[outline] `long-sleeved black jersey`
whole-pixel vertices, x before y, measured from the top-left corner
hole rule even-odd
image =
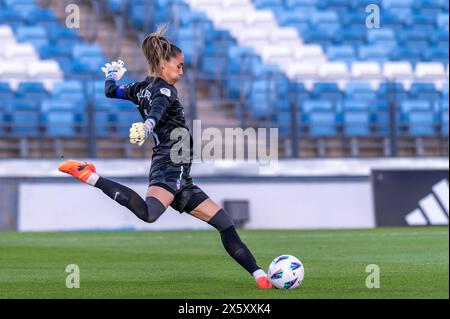
[[[170,154],[171,148],[181,140],[179,130],[174,131],[174,129],[184,129],[185,133],[183,139],[187,142],[186,138],[189,138],[189,161],[192,160],[193,141],[185,120],[184,110],[178,98],[176,88],[166,82],[161,78],[147,77],[144,81],[131,83],[127,85],[118,86],[114,80],[107,80],[105,83],[105,96],[112,98],[118,98],[131,101],[136,104],[143,120],[151,119],[155,123],[153,133],[155,144],[153,148],[153,154],[152,161],[160,164],[172,162]],[[186,162],[185,156],[182,162]],[[171,138],[172,131],[174,136]]]

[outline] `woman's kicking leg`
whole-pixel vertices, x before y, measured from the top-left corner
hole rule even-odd
[[[188,213],[208,223],[217,229],[220,233],[223,245],[228,254],[253,276],[258,285],[259,288],[272,288],[272,287],[266,273],[258,266],[254,257],[246,245],[241,240],[236,230],[231,216],[223,209],[215,203],[212,199],[208,198]]]
[[[100,189],[108,196],[123,206],[127,207],[131,211],[139,218],[145,222],[152,223],[156,221],[164,212],[174,198],[173,194],[163,188],[156,186],[152,186],[148,188],[146,199],[142,199],[135,191],[123,185],[98,175],[93,164],[89,163],[84,163],[71,160],[63,163],[59,166],[59,170],[75,177],[81,181]]]

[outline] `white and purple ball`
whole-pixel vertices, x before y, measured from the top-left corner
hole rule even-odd
[[[304,278],[304,269],[303,265],[299,259],[294,256],[290,255],[281,255],[274,259],[271,263],[268,270],[268,276],[273,286],[279,289],[294,289],[298,287],[302,282]]]

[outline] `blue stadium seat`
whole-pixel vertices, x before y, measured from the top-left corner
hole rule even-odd
[[[309,92],[306,88],[304,84],[299,82],[293,82],[295,83],[291,83],[289,90],[289,100],[295,105],[297,109],[300,109],[303,102],[304,101],[308,100],[313,97],[311,97]]]
[[[362,112],[360,111],[370,112],[370,101],[360,100],[354,100],[348,99],[350,100],[346,100],[342,103],[341,110],[345,112]]]
[[[414,64],[419,62],[424,61],[424,49],[419,47],[401,47],[392,51],[389,57],[391,61],[408,61]]]
[[[385,27],[381,29],[369,29],[367,33],[367,39],[368,43],[372,46],[381,47],[388,47],[393,49],[397,44],[397,42],[394,30]]]
[[[0,82],[0,101],[4,102],[8,102],[14,99],[15,98],[15,94],[10,87],[8,83],[4,82]]]
[[[115,121],[116,128],[116,132],[120,135],[128,135],[129,133],[129,129],[132,123],[142,121],[142,119],[138,112],[137,112],[135,107],[130,104],[125,108],[120,108],[115,114],[114,123]]]
[[[186,26],[178,30],[177,37],[177,44],[183,52],[185,56],[185,64],[192,64],[199,60],[200,54],[203,51],[204,43],[202,35],[202,30],[195,28],[191,26]]]
[[[49,93],[41,82],[21,82],[18,87],[17,96],[20,100],[37,101],[41,101],[48,98],[50,94]]]
[[[98,69],[103,66],[106,61],[106,57],[104,55],[102,50],[99,46],[94,44],[90,45],[81,44],[77,44],[73,47],[73,51],[72,53],[73,57],[79,64],[87,66],[88,69],[93,70]]]
[[[318,111],[329,111],[334,112],[333,104],[330,101],[326,100],[307,100],[302,103],[301,108],[301,109],[304,113],[308,113]]]
[[[375,61],[381,63],[383,63],[389,60],[390,53],[394,50],[393,49],[388,47],[382,46],[360,46],[359,49],[358,55],[361,60],[366,61]]]
[[[447,82],[448,83],[444,83],[444,84],[441,91],[441,97],[442,97],[444,101],[448,101],[449,99],[449,83]]]
[[[428,42],[430,37],[431,37],[430,33],[423,30],[405,30],[399,34],[399,44],[402,46],[406,46],[409,48],[416,48],[426,50],[429,46]]]
[[[387,135],[390,131],[390,103],[386,100],[377,100],[373,105],[371,109],[371,122],[373,123],[376,136],[377,135]]]
[[[346,85],[345,95],[346,99],[360,101],[372,101],[376,100],[377,96],[376,93],[371,87],[369,83],[361,82],[351,82]]]
[[[449,31],[447,30],[437,30],[431,35],[430,39],[433,46],[436,46],[441,48],[448,49],[449,45]]]
[[[260,116],[268,114],[271,114],[276,111],[275,107],[279,105],[281,110],[285,110],[289,107],[287,93],[283,94],[281,92],[282,89],[288,90],[285,88],[281,88],[279,81],[261,79],[253,81],[250,91],[250,102],[252,113],[255,115]]]
[[[432,111],[431,105],[429,101],[423,100],[406,100],[401,102],[401,109],[403,113],[407,113],[415,111],[422,111],[431,113]]]
[[[55,60],[59,63],[60,67],[65,74],[72,72],[73,66],[73,61],[71,47],[63,45],[56,44],[52,44],[47,46],[39,48],[39,54],[41,58],[45,60],[50,59]]]
[[[296,9],[291,10],[293,11],[284,11],[278,13],[277,17],[281,26],[289,26],[295,28],[301,33],[306,31],[310,28],[309,21],[309,12],[302,10]]]
[[[436,135],[435,126],[434,114],[430,112],[413,111],[405,114],[405,119],[408,126],[408,134],[415,136],[431,136]]]
[[[354,47],[349,45],[345,45],[341,46],[331,46],[326,49],[326,53],[329,60],[332,61],[338,61],[345,62],[349,64],[355,61],[356,60],[356,56]]]
[[[381,83],[377,92],[377,96],[379,100],[394,101],[402,101],[408,99],[409,95],[402,84],[400,83]]]
[[[76,44],[80,44],[82,40],[81,39],[80,35],[72,29],[61,27],[63,26],[58,26],[57,28],[53,28],[48,30],[48,34],[51,44],[61,46],[72,49],[72,47],[76,45]]]
[[[447,0],[414,0],[413,8],[417,14],[418,13],[419,13],[431,16],[437,16],[440,12],[445,11],[445,2],[449,3],[448,2]]]
[[[348,136],[369,136],[371,132],[370,131],[370,116],[369,112],[365,111],[347,111],[343,113],[343,126],[344,134]]]
[[[40,26],[21,26],[16,29],[16,35],[19,42],[24,42],[31,43],[37,49],[47,46],[49,43],[46,30]]]
[[[351,2],[353,1],[343,0],[318,0],[317,4],[317,8],[318,8],[322,10],[330,10],[335,12],[339,14],[340,15],[345,14],[349,11],[351,10]]]
[[[265,8],[270,8],[270,9],[283,7],[284,1],[285,0],[255,0],[253,1],[257,9]]]
[[[131,21],[133,26],[141,29],[145,28],[147,30],[153,29],[154,23],[156,19],[156,14],[157,10],[155,10],[157,6],[156,3],[143,0],[137,0],[129,3],[130,5],[128,13],[130,21]]]
[[[308,131],[310,135],[319,137],[322,136],[335,136],[337,133],[337,124],[336,113],[333,111],[316,111],[304,115],[304,122],[308,124],[309,129]]]
[[[438,15],[437,22],[438,28],[441,30],[446,30],[448,33],[449,29],[449,18],[448,11],[447,9],[447,13],[442,13]]]
[[[332,26],[332,27],[340,25],[339,24],[339,16],[333,11],[313,11],[310,15],[309,21],[311,25]]]
[[[68,69],[67,73],[70,78],[74,80],[79,80],[83,81],[84,80],[89,79],[103,75],[102,74],[100,68],[101,67],[100,60],[99,58],[98,62],[91,64],[77,61],[72,64]],[[89,61],[93,63],[93,60]]]
[[[37,10],[38,8],[36,3],[35,0],[5,0],[5,3],[7,7],[18,12],[20,12],[24,15]]]
[[[15,136],[26,136],[35,137],[39,134],[40,122],[40,116],[39,105],[37,101],[24,100],[12,102],[7,106],[9,111],[9,119],[11,127],[11,134]]]
[[[438,120],[441,126],[441,128],[440,133],[444,136],[448,137],[449,135],[449,102],[448,97],[447,98],[441,101],[440,100],[439,110],[438,114],[440,115]],[[447,91],[447,96],[448,96],[448,92]]]
[[[371,4],[374,4],[382,8],[382,0],[354,0],[350,2],[352,9],[359,11],[364,11],[367,6]]]
[[[426,61],[439,62],[443,63],[444,65],[449,63],[449,48],[447,47],[431,47],[429,48],[428,48],[424,55],[424,57]]]
[[[119,109],[118,104],[121,104],[114,99],[110,99],[106,98],[103,93],[103,98],[99,95],[92,99],[93,105],[95,124],[95,135],[103,137],[112,136],[117,128],[117,114]]]
[[[386,11],[389,14],[397,16],[399,20],[405,23],[407,23],[408,19],[413,15],[413,9],[408,7],[409,8],[403,7],[393,7],[395,8],[391,8]]]
[[[323,83],[319,82],[314,84],[312,92],[312,96],[316,99],[323,99],[328,100],[334,103],[338,102],[338,101],[342,100],[343,96],[343,94],[338,87],[336,83],[331,82],[327,83]]]
[[[114,13],[119,14],[123,13],[126,8],[127,2],[127,0],[108,0],[108,6]]]
[[[0,136],[3,136],[7,130],[8,124],[8,119],[5,112],[1,107],[0,109]]]
[[[290,9],[301,7],[315,7],[317,0],[285,0],[285,6]]]
[[[229,63],[227,57],[223,55],[223,51],[218,49],[216,46],[206,44],[203,53],[202,57],[199,62],[199,67],[200,71],[206,74],[224,74],[226,71],[226,67],[233,63]],[[234,61],[229,61],[230,62]]]
[[[415,14],[410,17],[409,18],[408,23],[408,27],[412,29],[413,30],[420,30],[428,32],[434,32],[436,28],[436,17],[434,16],[425,15],[421,13],[419,14]]]
[[[26,23],[26,19],[22,13],[18,11],[13,10],[7,7],[6,10],[1,10],[0,13],[0,20],[2,24],[6,24],[10,26],[15,29],[20,26],[24,25]]]
[[[292,123],[293,118],[291,113],[286,111],[278,111],[274,116],[274,120],[276,124],[279,129],[279,136],[288,136],[292,134],[292,125],[295,123]],[[299,136],[303,135],[306,129],[308,128],[308,124],[303,122],[303,114],[297,113],[295,125],[297,126],[297,132]]]
[[[349,28],[351,29],[344,28],[346,29],[339,30],[337,31],[334,39],[337,44],[344,45],[350,45],[355,46],[364,45],[366,40],[366,30],[359,28],[360,29],[355,29],[351,27]]]
[[[449,111],[447,110],[442,113],[441,130],[441,134],[444,136],[448,137],[449,135]]]
[[[180,27],[202,27],[204,28],[212,25],[212,23],[208,21],[208,17],[207,17],[206,13],[198,11],[188,11],[180,15]]]
[[[249,88],[249,83],[251,83],[252,77],[251,75],[258,77],[263,75],[264,71],[258,68],[262,66],[260,57],[258,57],[253,49],[245,46],[234,45],[228,49],[227,60],[226,73],[233,77],[226,81],[227,91],[230,97],[238,97],[242,87],[245,90]],[[275,70],[279,72],[279,67]]]
[[[58,99],[79,102],[86,100],[85,89],[82,82],[74,80],[69,80],[71,81],[56,82],[53,88],[52,95],[53,99]]]
[[[341,112],[340,117],[342,117],[343,131],[346,135],[353,136],[368,136],[370,133],[370,128],[371,116],[368,101],[355,100],[345,100],[342,104],[339,108],[340,108],[339,112]]]
[[[74,137],[86,132],[86,127],[87,123],[85,119],[85,115],[86,105],[82,103],[69,101],[70,100],[44,100],[41,105],[41,120],[46,128],[46,135],[51,136],[61,136]]]
[[[333,27],[329,27],[325,25],[321,26],[322,25],[317,25],[302,32],[304,43],[315,44],[321,45],[325,49],[333,44],[333,40],[335,36],[335,33],[338,27],[339,26]]]
[[[392,30],[397,34],[403,31],[407,24],[407,20],[405,23],[396,16],[387,13],[383,13],[380,24],[382,28],[388,28]]]
[[[440,94],[436,89],[434,84],[432,83],[420,83],[416,82],[411,85],[410,94],[410,98],[420,100],[425,100],[430,102],[431,103],[438,100],[440,98]]]
[[[86,84],[86,93],[88,98],[91,99],[99,99],[106,98],[105,93],[105,81],[103,80],[93,80],[95,81],[91,81]]]
[[[355,13],[351,13],[345,16],[342,22],[342,23],[346,28],[347,31],[354,30],[362,30],[360,29],[365,28],[366,24],[367,14],[366,15],[365,10],[363,11],[356,11]]]
[[[27,15],[27,21],[29,25],[34,25],[43,27],[46,30],[51,30],[59,27],[59,23],[55,14],[54,11],[47,9],[40,9],[42,8],[32,11],[32,13]]]
[[[238,45],[240,46],[232,46],[228,51],[228,56],[227,54],[228,60],[227,73],[232,74],[239,74],[246,73],[252,71],[252,67],[257,64],[261,64],[261,58],[256,54],[254,49],[249,47]]]

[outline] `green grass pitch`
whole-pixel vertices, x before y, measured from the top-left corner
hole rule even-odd
[[[208,299],[223,298],[307,298],[449,298],[449,227],[420,227],[416,228],[386,228],[359,230],[240,230],[241,237],[254,253],[260,266],[266,269],[272,259],[281,254],[291,254],[301,258],[305,268],[305,279],[300,288],[293,290],[257,290],[252,278],[226,254],[216,231],[114,232],[79,232],[33,233],[0,232],[0,298],[204,298]],[[68,289],[65,284],[68,274],[65,270],[68,264],[77,264],[80,269],[80,289]],[[365,282],[368,274],[365,267],[370,264],[377,264],[380,269],[380,288],[367,289]]]

